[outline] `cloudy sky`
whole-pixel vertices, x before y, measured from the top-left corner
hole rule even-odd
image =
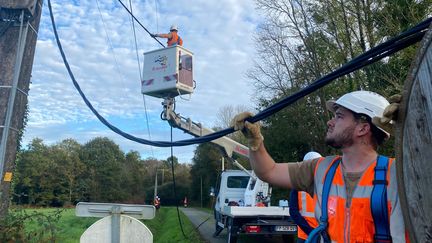
[[[83,91],[94,106],[107,120],[124,131],[140,138],[162,141],[170,141],[170,125],[160,119],[162,99],[141,95],[140,74],[137,55],[142,66],[143,53],[162,47],[144,31],[142,27],[135,23],[137,42],[136,49],[130,16],[118,1],[87,0],[89,1],[52,0],[53,11],[62,44],[72,70]],[[179,25],[179,33],[184,41],[183,46],[194,53],[194,78],[197,82],[197,86],[190,100],[176,99],[176,112],[208,127],[214,126],[218,120],[216,116],[221,107],[243,105],[254,107],[252,102],[253,90],[244,73],[251,67],[254,54],[253,34],[261,19],[252,1],[218,0],[219,1],[197,0],[190,1],[182,0],[171,1],[167,0],[144,1],[131,0],[133,13],[149,31],[159,33],[166,33],[172,24]],[[170,154],[170,148],[160,148],[139,144],[119,136],[100,123],[86,106],[72,84],[62,60],[55,41],[46,0],[44,3],[32,74],[29,98],[29,119],[24,136],[24,146],[35,137],[41,138],[47,144],[54,144],[68,138],[72,138],[83,144],[98,136],[108,137],[120,145],[123,151],[135,150],[140,152],[142,158],[153,157],[165,160]],[[178,157],[180,162],[190,162],[196,146],[174,147],[174,155]],[[173,141],[187,139],[192,137],[178,130],[173,130]],[[129,0],[122,1],[129,7]],[[160,39],[165,45],[166,39]]]

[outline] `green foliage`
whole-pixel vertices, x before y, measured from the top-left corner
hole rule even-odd
[[[87,167],[82,179],[88,181],[87,187],[87,191],[90,196],[89,200],[97,202],[117,202],[125,199],[125,194],[121,187],[121,183],[124,177],[123,177],[121,168],[124,164],[125,156],[117,144],[107,138],[95,138],[84,145],[81,150],[80,159],[86,163]]]
[[[201,205],[201,195],[202,197],[202,206],[210,206],[211,202],[211,197],[209,196],[210,188],[212,187],[216,187],[217,180],[221,170],[221,162],[222,154],[218,146],[210,143],[201,144],[196,148],[192,167],[190,173],[192,179],[191,188],[191,195],[190,199],[197,202]]]
[[[50,212],[34,211],[20,209],[16,209],[10,211],[6,217],[0,221],[0,242],[5,242],[58,242],[58,235],[59,229],[57,225],[63,210],[51,210]]]
[[[177,164],[178,166],[178,158],[174,156],[172,158],[171,156],[167,158],[165,162],[164,160],[165,166],[167,168],[171,168],[172,165],[176,166]]]
[[[258,109],[261,110],[269,106],[307,86],[319,78],[338,68],[360,54],[409,28],[426,18],[432,9],[432,1],[357,1],[353,0],[345,1],[330,0],[320,1],[264,0],[256,0],[258,9],[265,15],[265,20],[259,27],[256,36],[257,53],[254,67],[246,73],[255,87],[258,100]],[[311,94],[264,121],[264,141],[271,155],[278,161],[298,161],[307,151],[315,150],[324,155],[337,152],[325,146],[323,139],[326,131],[326,121],[330,118],[325,106],[325,100],[336,98],[345,93],[362,89],[377,92],[387,97],[400,92],[415,52],[415,45],[391,56],[338,79]],[[392,140],[378,151],[390,155],[392,154]]]
[[[70,243],[79,242],[80,237],[84,232],[88,228],[100,218],[85,218],[75,216],[75,209],[62,209],[44,208],[42,209],[21,209],[11,210],[7,218],[0,221],[0,242],[27,242],[32,243],[55,242]],[[186,237],[183,236],[178,221],[176,208],[170,207],[162,207],[157,213],[155,218],[151,220],[144,220],[145,225],[151,230],[154,238],[154,242],[201,242],[200,237],[189,220],[185,217],[183,213],[180,213],[182,224]]]
[[[83,145],[70,138],[51,146],[45,145],[42,140],[36,138],[30,144],[27,149],[20,150],[17,156],[16,172],[13,181],[13,196],[12,201],[16,204],[43,206],[52,206],[56,207],[73,205],[80,201],[112,202],[133,203],[142,204],[146,202],[150,203],[153,196],[149,191],[153,192],[156,168],[161,168],[166,172],[165,179],[160,175],[159,184],[165,184],[162,191],[165,195],[164,200],[165,205],[171,204],[175,206],[180,199],[175,199],[173,195],[171,166],[167,167],[166,161],[159,161],[153,158],[142,160],[138,152],[130,151],[125,154],[121,151],[118,145],[106,138],[96,138]],[[179,198],[188,195],[188,186],[190,182],[189,172],[190,166],[176,162],[175,167]]]
[[[181,230],[177,213],[177,209],[174,207],[166,207],[162,206],[157,212],[155,218],[150,220],[143,220],[144,224],[152,231],[154,237],[153,239],[155,243],[176,242],[182,242],[186,243],[193,242],[203,242],[199,235],[192,224],[182,212],[180,212],[180,217],[182,224],[184,235]]]

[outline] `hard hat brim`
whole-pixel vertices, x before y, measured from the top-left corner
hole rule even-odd
[[[329,111],[334,113],[336,110],[335,106],[337,105],[336,100],[329,100],[327,101],[326,102],[326,107]]]

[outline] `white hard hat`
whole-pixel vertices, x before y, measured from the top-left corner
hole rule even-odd
[[[306,153],[303,159],[305,162],[305,160],[309,160],[318,158],[322,157],[321,154],[318,153],[314,151],[310,151],[312,152],[308,152],[307,155]]]
[[[178,31],[178,29],[177,25],[173,24],[170,28],[170,31],[174,30]]]
[[[339,105],[348,109],[356,113],[360,113],[369,116],[371,120],[375,117],[382,117],[385,109],[390,103],[382,96],[376,93],[368,91],[355,91],[346,94],[341,97],[335,101],[330,99],[326,104],[329,111],[335,112],[335,106]],[[390,133],[379,127],[376,127],[385,133],[387,137],[390,137]]]

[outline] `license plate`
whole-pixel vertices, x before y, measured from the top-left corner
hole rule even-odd
[[[275,226],[275,231],[284,232],[293,232],[297,231],[297,227],[295,226]]]

